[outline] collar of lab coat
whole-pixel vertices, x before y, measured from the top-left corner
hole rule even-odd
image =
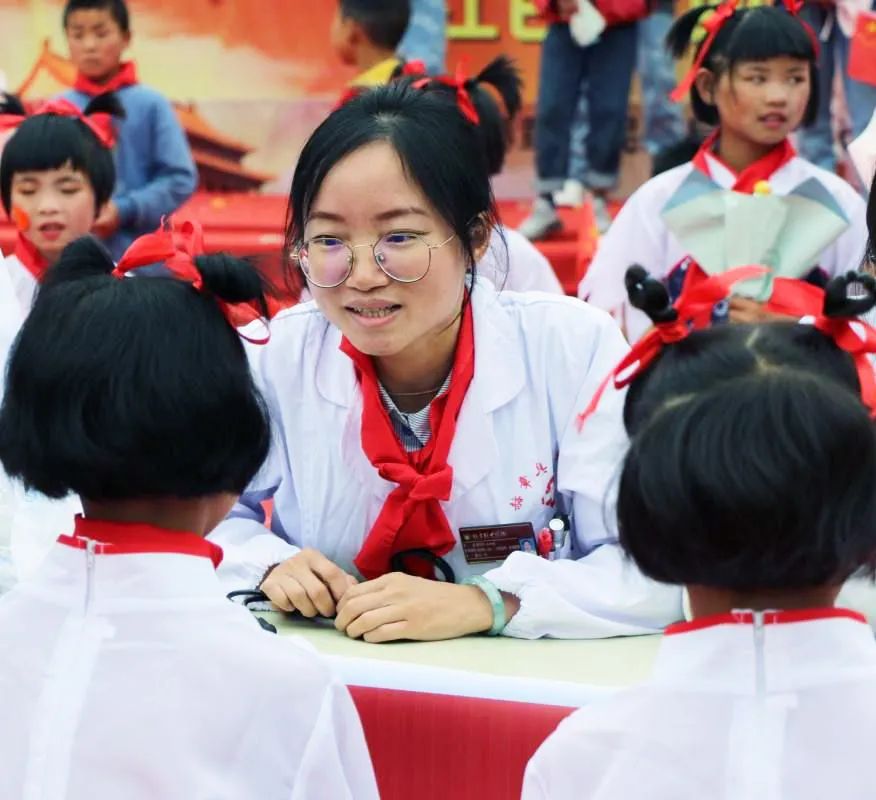
[[[827,678],[832,681],[841,680],[844,675],[852,679],[865,675],[876,679],[876,644],[870,626],[852,611],[842,615],[810,615],[814,618],[763,624],[727,622],[702,626],[691,625],[688,630],[663,636],[651,680],[655,685],[689,690],[734,689],[740,695],[756,694],[759,673],[764,681],[763,688],[769,692],[793,691],[822,682]]]
[[[499,300],[499,296],[490,282],[478,280],[470,295],[473,313],[475,350],[475,372],[458,418],[456,432],[448,460],[454,471],[453,494],[457,496],[471,488],[487,474],[498,458],[498,450],[493,432],[492,413],[514,399],[526,387],[525,356],[518,329]],[[333,326],[329,326],[323,340],[316,373],[317,390],[325,400],[349,409],[343,439],[344,461],[350,465],[365,484],[372,484],[375,491],[386,484],[368,460],[361,447],[360,436],[362,401],[352,362],[339,348],[342,333]]]

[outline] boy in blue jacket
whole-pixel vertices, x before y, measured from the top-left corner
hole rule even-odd
[[[63,22],[71,57],[78,71],[75,87],[63,95],[80,107],[84,107],[92,97],[110,90],[115,92],[126,112],[125,120],[118,125],[115,157],[117,182],[112,199],[95,223],[94,232],[104,238],[116,260],[134,239],[158,228],[162,217],[173,213],[191,196],[197,185],[197,173],[185,135],[168,100],[156,91],[138,83],[134,62],[121,59],[131,40],[129,14],[124,0],[68,0],[64,9]]]

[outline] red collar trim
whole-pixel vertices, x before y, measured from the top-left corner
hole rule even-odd
[[[123,88],[137,84],[138,80],[135,63],[131,61],[121,62],[119,71],[111,78],[103,84],[97,83],[87,78],[81,73],[77,73],[73,88],[92,97],[108,92],[115,92]]]
[[[723,161],[714,150],[720,134],[720,129],[716,129],[707,137],[692,160],[693,165],[707,176],[712,177],[709,162],[710,157],[734,175],[733,191],[749,194],[754,193],[755,189],[759,183],[769,181],[774,174],[796,156],[796,151],[788,138],[771,149],[767,154],[738,173]]]
[[[831,607],[806,609],[768,611],[764,611],[764,624],[781,624],[802,622],[826,619],[844,618],[867,624],[866,616],[848,609]],[[722,625],[749,625],[754,623],[755,612],[748,610],[740,610],[722,614],[713,615],[671,625],[665,629],[664,635],[672,635],[686,633]]]
[[[39,283],[41,283],[49,266],[47,260],[43,257],[35,246],[20,232],[18,232],[14,251],[14,255],[34,278]]]
[[[84,550],[90,541],[97,541],[95,553],[105,555],[157,553],[175,553],[209,558],[217,568],[223,559],[223,551],[219,546],[194,533],[182,531],[175,531],[141,523],[131,523],[111,522],[87,518],[77,514],[74,535],[60,535],[58,542],[67,546]]]

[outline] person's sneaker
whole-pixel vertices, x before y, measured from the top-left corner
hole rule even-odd
[[[589,197],[596,225],[600,234],[604,234],[608,230],[612,223],[612,218],[608,208],[606,198],[602,195],[595,193],[591,193]]]
[[[586,190],[584,184],[577,180],[573,179],[567,179],[564,183],[563,188],[553,194],[554,203],[558,206],[575,208],[582,206],[586,198]]]
[[[554,206],[546,199],[542,197],[537,197],[534,202],[529,216],[520,223],[518,231],[531,241],[540,240],[562,227],[562,223]]]

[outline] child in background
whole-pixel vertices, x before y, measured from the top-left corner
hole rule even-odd
[[[0,154],[0,201],[18,231],[14,252],[0,261],[0,361],[5,365],[7,351],[31,307],[37,288],[50,265],[57,261],[65,245],[89,232],[112,195],[115,177],[112,154],[113,130],[106,113],[122,116],[124,112],[113,95],[105,95],[90,101],[83,114],[69,102],[57,101],[46,104],[32,116],[27,116],[23,105],[13,96],[5,95],[0,110],[0,126],[16,129]]]
[[[350,83],[350,87],[368,87],[387,84],[397,72],[403,63],[397,53],[397,49],[408,27],[411,12],[409,0],[339,0],[331,29],[331,45],[343,64],[356,67],[359,73]]]
[[[0,736],[0,797],[51,796],[80,800],[216,797],[377,798],[377,791],[360,723],[348,692],[312,653],[266,633],[248,611],[227,601],[214,573],[223,552],[204,538],[222,518],[266,456],[271,435],[265,404],[253,383],[242,344],[230,320],[241,305],[261,302],[261,280],[248,264],[221,255],[195,257],[181,250],[165,263],[177,278],[125,276],[156,258],[155,236],[136,244],[116,269],[105,249],[89,237],[73,243],[48,275],[10,359],[8,388],[0,414],[0,459],[8,472],[48,496],[80,495],[85,513],[60,537],[38,573],[0,599],[0,641],[17,643],[0,655],[0,685],[6,723]]]
[[[464,82],[464,88],[470,95],[477,118],[477,127],[484,147],[490,176],[494,177],[502,171],[507,151],[513,137],[513,125],[522,105],[522,81],[519,71],[507,56],[498,56],[474,77]],[[518,231],[500,225],[493,232],[488,250],[478,265],[478,274],[487,278],[500,290],[523,291],[534,290],[563,294],[563,289],[550,263],[532,243]],[[457,91],[456,85],[439,80],[432,81],[428,86],[449,91]]]
[[[76,84],[64,96],[82,109],[92,97],[111,90],[115,92],[126,112],[125,121],[119,125],[116,153],[117,184],[111,201],[103,210],[94,227],[94,232],[104,238],[114,258],[118,259],[132,241],[139,236],[154,231],[160,224],[163,217],[173,213],[190,197],[197,187],[197,173],[185,135],[168,100],[156,91],[139,83],[134,62],[121,59],[131,40],[129,14],[124,0],[68,0],[64,10],[63,22],[72,60],[78,70]]]
[[[579,287],[579,296],[621,318],[631,341],[640,337],[650,324],[646,317],[629,306],[624,295],[624,273],[631,264],[639,264],[668,284],[672,296],[678,295],[690,265],[688,254],[660,217],[665,205],[695,169],[703,172],[722,189],[751,194],[757,185],[766,185],[772,194],[786,195],[807,179],[815,178],[829,191],[849,221],[848,227],[821,253],[815,280],[860,267],[865,230],[863,199],[846,182],[797,156],[788,137],[800,124],[812,119],[818,102],[816,87],[816,43],[812,33],[794,16],[775,6],[737,9],[732,2],[719,7],[695,8],[676,21],[668,39],[677,57],[685,52],[695,29],[706,12],[717,15],[717,36],[706,38],[697,50],[697,61],[688,76],[693,112],[700,122],[720,125],[691,162],[651,179],[628,200],[600,244],[593,261]],[[730,303],[730,321],[754,321],[762,317],[762,308],[753,300],[734,296]]]
[[[702,798],[866,798],[872,794],[871,777],[861,767],[876,729],[876,645],[863,615],[834,606],[843,581],[862,568],[872,580],[876,557],[876,438],[851,357],[819,330],[848,327],[849,315],[874,307],[874,281],[855,275],[829,283],[823,313],[812,326],[787,323],[727,326],[698,331],[664,349],[655,362],[634,379],[626,399],[625,420],[633,439],[620,480],[618,519],[621,543],[638,568],[657,581],[688,586],[693,621],[667,627],[651,680],[643,686],[576,712],[558,728],[529,762],[523,793],[525,800],[599,797],[608,800],[692,800]],[[865,286],[864,298],[846,299],[850,282]],[[669,321],[652,305],[658,325]]]

